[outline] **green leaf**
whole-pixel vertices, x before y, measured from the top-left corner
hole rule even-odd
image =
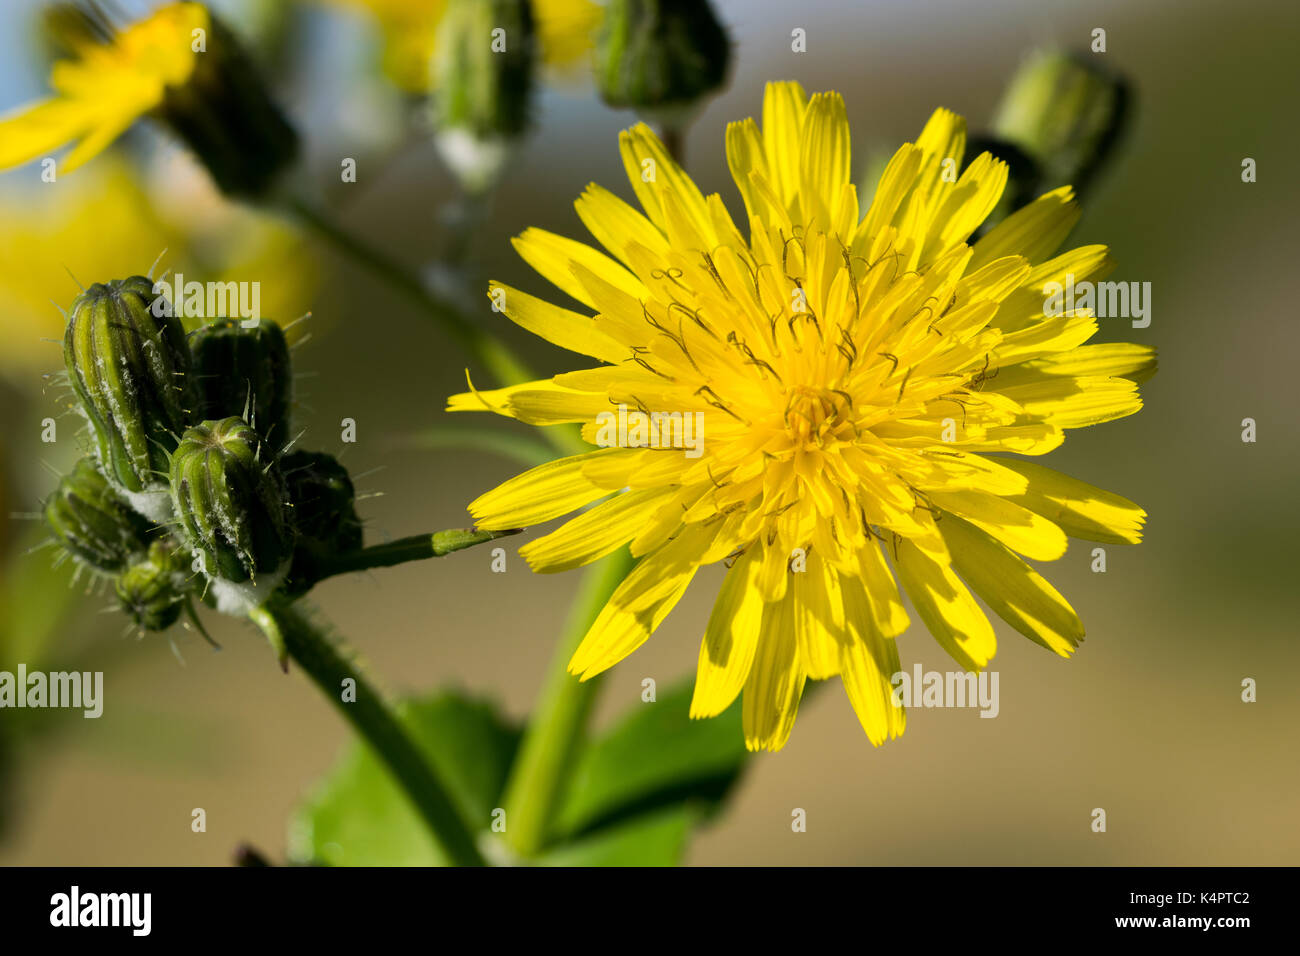
[[[594,834],[550,849],[534,862],[540,866],[675,866],[681,861],[693,826],[699,819],[699,812],[686,805],[680,804],[642,815],[629,821],[605,828]]]
[[[294,814],[290,824],[289,855],[294,861],[356,866],[428,866],[445,864],[411,803],[368,747],[354,740],[338,763]],[[492,704],[453,692],[444,692],[434,696],[406,701],[400,709],[401,717],[447,787],[454,802],[473,829],[488,831],[507,772],[518,746],[519,730],[504,720]]]
[[[688,714],[692,688],[689,682],[650,702],[640,704],[608,733],[589,745],[579,757],[554,831],[559,838],[569,840],[609,828],[660,809],[675,806],[694,810],[700,819],[713,812],[739,777],[747,758],[738,703],[716,718],[691,721]]]

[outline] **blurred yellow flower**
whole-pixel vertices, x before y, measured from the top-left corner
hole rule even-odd
[[[627,545],[639,562],[604,607],[570,662],[570,672],[590,679],[636,650],[670,613],[701,566],[724,562],[729,566],[701,645],[692,716],[717,716],[743,692],[743,731],[749,748],[779,750],[791,732],[805,680],[839,676],[873,745],[903,733],[905,712],[894,703],[891,676],[901,670],[895,639],[909,624],[899,585],[934,638],[964,671],[982,669],[995,654],[994,630],[974,595],[1028,638],[1068,658],[1085,632],[1067,601],[1023,559],[1054,560],[1065,554],[1068,536],[1111,542],[1138,542],[1146,512],[1119,496],[1006,453],[1041,456],[1061,445],[1066,431],[1131,415],[1141,408],[1136,380],[1154,369],[1154,351],[1142,345],[1083,345],[1099,327],[1089,311],[1046,314],[1045,283],[1092,280],[1109,267],[1106,247],[1088,246],[1054,255],[1079,216],[1070,187],[1049,192],[968,244],[1003,192],[1008,168],[985,152],[963,168],[965,122],[947,110],[936,111],[918,139],[896,151],[864,216],[850,177],[850,129],[839,93],[806,94],[796,83],[774,83],[766,91],[761,128],[752,118],[727,127],[728,164],[749,213],[747,240],[716,194],[705,197],[644,124],[621,134],[621,157],[643,213],[594,183],[575,204],[579,217],[607,252],[536,228],[523,232],[514,245],[537,272],[595,314],[575,312],[494,282],[493,304],[529,332],[607,364],[513,387],[452,396],[451,411],[490,410],[536,425],[578,423],[596,450],[539,466],[479,497],[468,506],[480,529],[531,526],[601,502],[520,551],[536,571],[577,568]]]
[[[0,336],[6,344],[0,352],[0,372],[21,384],[38,385],[37,374],[62,368],[61,340],[65,323],[60,311],[81,291],[78,285],[144,273],[166,248],[176,260],[184,243],[183,233],[162,221],[124,162],[110,157],[63,183],[19,191],[0,190]]]
[[[86,37],[70,38],[78,58],[56,62],[49,79],[56,96],[0,118],[0,169],[10,168],[45,156],[68,143],[76,143],[58,170],[69,173],[100,153],[141,117],[162,106],[167,89],[184,83],[193,73],[196,61],[193,32],[210,27],[207,10],[195,2],[165,5],[148,18],[127,27],[102,44]]]
[[[389,79],[402,90],[415,94],[426,92],[430,84],[429,66],[434,50],[437,29],[449,0],[317,0],[331,5],[362,10],[374,18],[382,33],[382,67]],[[601,8],[588,0],[531,0],[541,47],[541,59],[549,66],[565,69],[585,60],[591,48],[593,31],[600,22]]]
[[[164,203],[144,190],[126,162],[109,155],[75,177],[47,187],[0,191],[0,336],[7,345],[0,352],[0,373],[22,387],[39,387],[39,374],[61,369],[64,318],[60,312],[81,292],[80,286],[144,273],[162,256],[154,276],[179,270],[192,279],[259,283],[261,312],[284,326],[309,310],[318,275],[315,261],[296,230],[284,222],[224,200],[184,153],[176,153],[183,173],[172,171],[163,178],[169,186]],[[302,333],[301,326],[289,334],[292,342]]]

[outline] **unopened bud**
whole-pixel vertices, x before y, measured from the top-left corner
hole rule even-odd
[[[320,452],[294,451],[284,456],[280,463],[291,507],[291,517],[297,534],[293,562],[286,585],[287,594],[302,594],[317,581],[320,560],[328,556],[359,550],[363,543],[362,525],[355,508],[355,491],[348,472],[333,456]]]
[[[126,493],[133,507],[156,521],[167,517],[165,492],[169,450],[174,448],[187,419],[189,353],[180,320],[170,315],[170,306],[153,292],[153,283],[140,275],[126,279],[94,284],[73,302],[65,335],[64,356],[69,379],[93,430],[99,462],[106,476]]]
[[[996,111],[989,130],[992,140],[1008,143],[1022,151],[1035,165],[1036,180],[1028,190],[1035,196],[1067,184],[1073,186],[1077,194],[1084,193],[1118,141],[1130,108],[1128,83],[1097,64],[1095,54],[1072,55],[1051,51],[1040,51],[1031,55],[1014,74]]]
[[[120,575],[115,584],[115,592],[121,607],[141,629],[148,631],[162,631],[173,625],[181,614],[187,594],[187,572],[189,564],[176,542],[169,538],[161,538],[152,543],[146,556],[129,567]]]
[[[261,318],[247,328],[241,320],[220,319],[191,332],[188,338],[192,364],[190,377],[194,407],[192,419],[204,421],[241,417],[253,425],[268,447],[281,447],[287,442],[292,385],[290,356],[283,332],[276,323]]]
[[[451,0],[441,22],[431,69],[434,94],[433,112],[437,146],[466,191],[479,192],[496,182],[514,141],[523,135],[529,124],[537,55],[534,19],[528,0]]]
[[[596,79],[603,99],[615,108],[632,108],[663,125],[678,126],[704,97],[716,91],[725,83],[730,60],[730,41],[707,0],[610,0],[596,46]]]
[[[174,508],[189,545],[203,556],[203,569],[210,577],[228,582],[262,584],[282,573],[292,552],[292,532],[286,521],[284,487],[274,460],[263,457],[261,439],[253,427],[236,416],[217,421],[208,421],[187,430],[171,459],[171,486]]]
[[[158,115],[204,163],[222,193],[238,198],[259,199],[269,192],[278,178],[297,158],[298,135],[272,100],[256,66],[233,33],[218,19],[200,7],[200,23],[191,42],[196,45],[194,68],[185,81],[166,87]]]
[[[57,488],[44,504],[43,513],[46,524],[60,544],[79,561],[103,573],[118,573],[131,561],[144,552],[148,546],[149,523],[126,504],[100,472],[94,460],[88,456],[80,460],[70,473],[62,478]]]

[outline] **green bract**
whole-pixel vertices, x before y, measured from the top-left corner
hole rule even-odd
[[[135,493],[165,486],[169,451],[176,446],[176,437],[186,426],[188,351],[180,320],[171,316],[164,300],[153,292],[153,283],[143,276],[93,285],[74,300],[65,334],[64,357],[69,379],[94,432],[99,460],[106,476],[128,492]]]
[[[282,447],[288,439],[292,381],[289,352],[283,332],[276,323],[264,319],[252,320],[247,325],[237,319],[219,319],[189,334],[188,340],[192,361],[191,380],[194,399],[193,419],[205,421],[244,416],[270,447]]]
[[[71,472],[62,478],[58,487],[45,503],[43,510],[45,522],[61,545],[80,561],[103,573],[117,573],[147,548],[148,522],[126,505],[109,484],[89,456],[80,460]]]
[[[173,455],[171,467],[171,490],[174,510],[191,547],[202,555],[204,571],[211,577],[230,582],[257,581],[258,576],[276,573],[292,554],[292,533],[285,516],[285,493],[278,469],[261,455],[261,439],[251,425],[236,416],[217,421],[207,421],[186,431]]]
[[[115,584],[115,591],[122,609],[145,631],[159,631],[167,629],[179,619],[186,597],[186,577],[187,563],[184,556],[171,539],[159,539],[152,544],[145,558],[133,564],[119,576]]]

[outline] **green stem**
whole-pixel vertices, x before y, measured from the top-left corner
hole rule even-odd
[[[360,671],[294,604],[273,601],[251,612],[249,618],[309,676],[386,765],[428,826],[432,837],[445,858],[453,865],[476,866],[486,865],[470,830],[433,768],[413,742],[394,713]],[[355,681],[355,701],[345,703],[342,692],[346,678]]]
[[[518,533],[520,529],[497,531],[485,531],[470,529],[456,529],[427,534],[415,535],[345,553],[322,556],[315,561],[311,578],[316,581],[340,574],[396,565],[412,561],[440,557],[482,543]]]
[[[567,664],[599,612],[634,564],[626,548],[594,565],[585,574],[571,610],[563,639],[559,642],[508,781],[503,802],[507,819],[506,840],[517,853],[528,858],[542,850],[561,798],[566,777],[596,699],[602,678],[598,677],[582,682],[568,673]]]

